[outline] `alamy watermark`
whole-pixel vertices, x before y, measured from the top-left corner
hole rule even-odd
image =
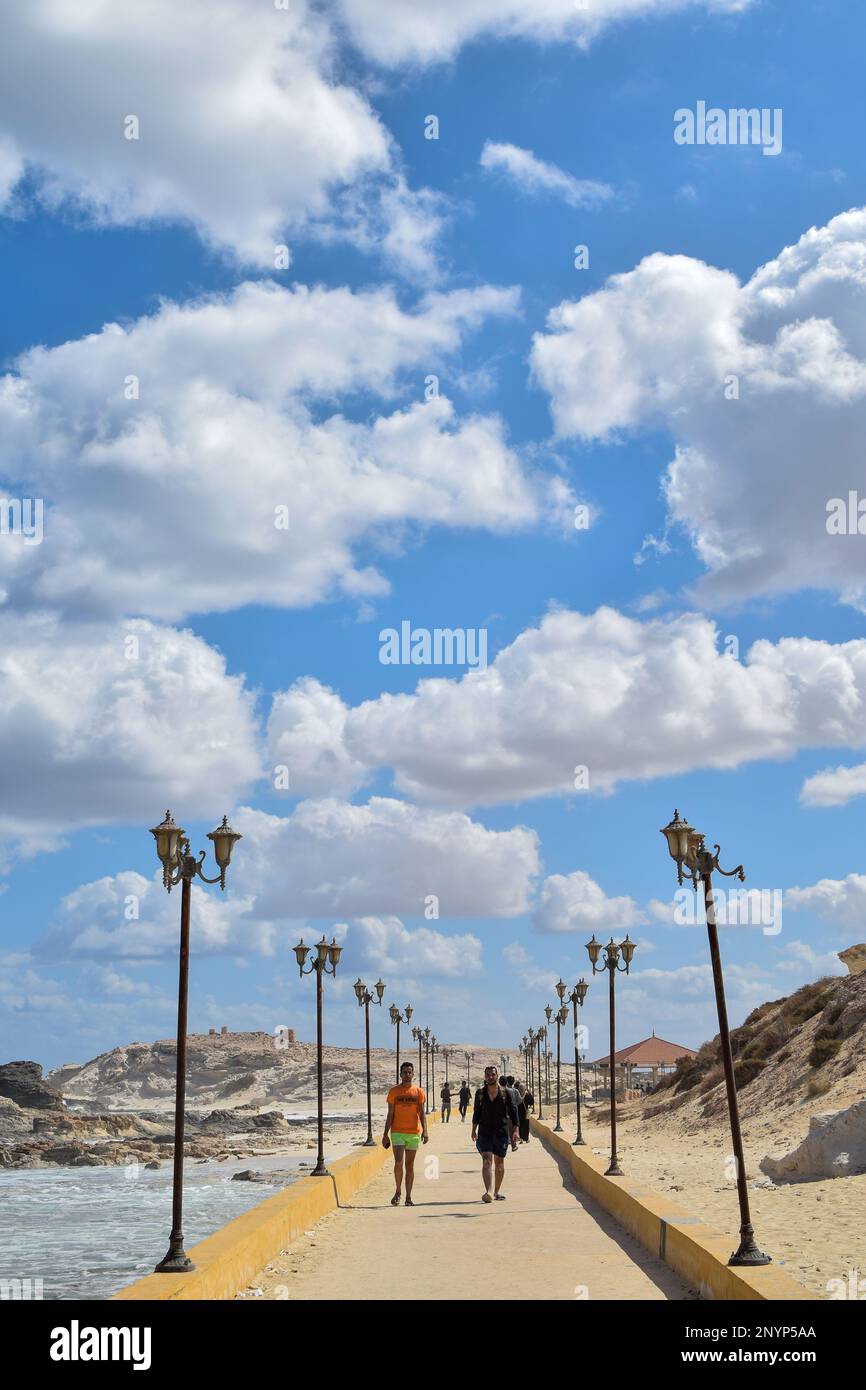
[[[674,114],[674,142],[680,145],[760,145],[764,156],[775,156],[781,153],[783,145],[782,126],[782,108],[708,108],[705,101],[699,100],[695,110],[680,108]]]
[[[487,666],[487,629],[414,628],[409,620],[402,620],[399,630],[387,627],[379,632],[379,660],[381,664],[467,666],[471,669],[482,670]]]
[[[771,936],[782,933],[783,893],[778,889],[717,888],[713,886],[713,901],[716,924],[720,926],[734,925],[760,927],[764,935]],[[697,892],[692,887],[679,889],[675,894],[673,920],[679,926],[703,925],[706,921],[706,903],[703,882],[699,881]]]
[[[866,497],[861,498],[856,490],[849,490],[847,498],[832,498],[827,501],[826,508],[827,513],[826,530],[829,535],[857,535],[866,536]]]
[[[44,1285],[42,1277],[12,1278],[0,1277],[0,1301],[42,1301],[44,1296]]]
[[[22,536],[25,545],[39,545],[43,539],[43,522],[44,504],[42,498],[8,498],[0,497],[0,536],[13,535]]]

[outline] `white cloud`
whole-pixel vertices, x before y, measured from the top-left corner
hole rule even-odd
[[[332,709],[322,727],[322,764],[311,742],[317,731],[310,722],[306,761],[320,776],[331,758],[337,780],[361,767],[393,769],[397,788],[416,799],[462,805],[493,803],[549,794],[574,794],[574,767],[587,766],[591,791],[609,792],[619,781],[669,776],[702,767],[733,768],[750,761],[787,757],[804,747],[866,746],[866,640],[837,644],[805,638],[755,642],[742,662],[720,652],[717,627],[700,614],[637,621],[607,607],[589,615],[558,609],[518,636],[486,669],[455,679],[423,679],[412,694],[385,694],[342,712]],[[280,713],[292,713],[291,700]]]
[[[142,962],[176,956],[178,948],[179,889],[169,895],[162,885],[161,870],[151,880],[134,871],[125,871],[84,884],[63,898],[53,926],[36,947],[36,954],[56,964],[62,960],[111,958]],[[274,955],[277,938],[274,926],[249,917],[252,900],[239,895],[193,885],[191,909],[191,952],[197,955],[227,955],[250,952]],[[213,874],[213,862],[204,864],[205,872]]]
[[[599,884],[586,872],[578,870],[567,876],[557,874],[547,877],[542,885],[538,903],[533,914],[533,923],[537,931],[552,933],[603,931],[617,933],[633,927],[643,920],[643,915],[629,896],[609,898]]]
[[[436,525],[482,528],[504,533],[536,521],[553,489],[526,476],[497,415],[459,417],[445,396],[422,402],[423,376],[457,349],[462,335],[490,315],[514,313],[516,293],[489,288],[428,296],[413,315],[400,309],[390,289],[358,293],[246,284],[230,295],[183,308],[168,304],[153,316],[48,350],[35,349],[19,359],[15,373],[0,379],[0,426],[4,433],[4,471],[47,502],[41,546],[10,535],[0,550],[0,577],[12,603],[34,602],[76,610],[144,613],[172,621],[189,612],[227,610],[250,602],[300,607],[341,593],[362,597],[384,592],[387,582],[371,565],[356,566],[354,548],[367,540],[383,549],[406,532]],[[312,407],[312,401],[365,390],[391,394],[407,369],[418,372],[415,404],[359,422]],[[125,381],[138,378],[138,399],[125,399]]]
[[[549,315],[547,332],[535,335],[531,362],[536,381],[548,392],[558,435],[609,440],[625,429],[668,427],[677,445],[664,482],[670,517],[685,529],[708,572],[697,591],[715,602],[813,587],[826,588],[861,607],[866,600],[866,553],[861,536],[827,534],[828,502],[863,487],[862,441],[866,427],[866,209],[841,214],[824,227],[811,230],[741,286],[734,275],[685,256],[650,255],[629,273],[613,276],[602,290],[560,305]]]
[[[501,173],[509,179],[524,193],[533,194],[547,193],[562,198],[569,206],[589,208],[596,207],[612,198],[615,191],[608,185],[594,180],[578,179],[551,163],[538,159],[532,152],[508,143],[495,142],[487,140],[483,148],[480,160],[481,166],[488,171]]]
[[[388,66],[406,63],[430,64],[452,59],[463,45],[481,37],[523,37],[540,42],[564,41],[585,45],[611,24],[631,18],[658,17],[698,7],[711,13],[736,13],[746,9],[752,0],[587,0],[579,5],[573,0],[535,0],[529,5],[523,0],[439,0],[433,9],[399,0],[340,0],[340,5],[358,45],[372,58]]]
[[[428,895],[436,895],[442,918],[466,916],[514,917],[526,912],[538,868],[538,837],[530,830],[490,831],[462,814],[425,811],[402,802],[376,797],[362,807],[332,800],[302,802],[286,819],[243,807],[232,813],[232,823],[244,836],[233,856],[226,893],[194,885],[192,947],[195,953],[226,956],[271,955],[286,947],[286,922],[302,933],[309,917],[345,916],[354,920],[346,940],[353,951],[359,941],[368,961],[387,960],[391,972],[404,969],[419,974],[459,975],[463,967],[480,968],[480,943],[473,935],[450,936],[434,927],[406,928],[399,916],[424,916]],[[90,882],[64,897],[49,933],[37,944],[36,955],[50,959],[113,958],[141,962],[177,954],[179,897],[165,893],[159,873],[150,880],[131,869]],[[335,928],[339,940],[347,936],[346,927]]]
[[[242,807],[232,822],[245,836],[243,854],[232,867],[236,891],[256,895],[256,915],[265,920],[337,915],[349,917],[424,916],[427,896],[435,895],[442,918],[467,916],[514,917],[526,912],[538,866],[538,842],[535,832],[520,827],[505,831],[491,831],[461,813],[433,811],[388,798],[375,797],[362,806],[331,799],[301,802],[287,818]]]
[[[866,875],[852,873],[840,880],[825,878],[813,885],[804,888],[796,887],[786,890],[784,897],[784,906],[794,911],[810,911],[834,926],[854,930],[862,934],[863,925],[866,918]]]
[[[423,199],[406,188],[390,136],[364,95],[336,77],[338,58],[328,20],[320,9],[300,0],[283,9],[249,0],[216,0],[185,6],[162,0],[124,10],[106,0],[33,0],[32,4],[4,8],[0,46],[0,195],[26,164],[37,181],[38,198],[50,208],[66,207],[108,227],[175,221],[191,225],[206,242],[251,263],[273,266],[274,244],[309,231],[340,229],[368,237],[371,217],[390,229],[379,245],[400,260],[405,234],[400,225],[415,210],[415,218],[427,215]],[[347,218],[340,194],[353,192],[355,219]],[[139,139],[124,136],[129,115],[139,119]]]
[[[457,978],[479,974],[482,968],[482,944],[478,938],[470,934],[450,936],[428,927],[407,928],[396,916],[378,917],[362,917],[351,924],[348,939],[354,945],[353,938],[360,938],[362,955],[370,967],[382,973],[403,978],[407,976]]]
[[[786,973],[792,973],[802,978],[804,971],[808,971],[807,979],[817,979],[825,976],[842,975],[847,974],[847,968],[839,959],[835,952],[818,952],[809,943],[794,940],[786,943],[786,957],[778,962],[778,969]]]
[[[113,624],[61,624],[46,615],[24,617],[0,613],[0,760],[5,772],[0,784],[0,828],[29,848],[44,848],[55,834],[83,826],[138,820],[148,826],[160,818],[168,801],[183,816],[218,818],[259,774],[259,757],[252,699],[241,678],[227,675],[224,658],[192,633],[164,628],[142,620]]]
[[[866,794],[866,762],[853,766],[840,766],[834,769],[827,769],[806,779],[801,790],[801,800],[804,804],[814,806],[839,806],[844,805],[853,798]]]
[[[289,768],[289,790],[292,794],[345,796],[364,784],[370,776],[369,768],[351,757],[346,748],[344,736],[348,710],[339,695],[311,676],[298,680],[288,691],[276,693],[268,722],[269,760],[274,767],[280,766]]]

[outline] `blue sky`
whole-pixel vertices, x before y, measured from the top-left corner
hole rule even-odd
[[[522,7],[439,5],[421,41],[382,0],[326,6],[286,23],[247,0],[219,0],[202,52],[196,19],[181,25],[155,0],[132,36],[106,6],[33,5],[31,17],[4,18],[6,63],[33,62],[47,111],[35,111],[10,79],[0,109],[2,498],[45,498],[45,534],[39,547],[0,535],[2,922],[0,1053],[53,1065],[173,1031],[177,907],[153,881],[152,826],[169,803],[198,846],[225,810],[244,832],[225,899],[196,897],[190,1026],[313,1030],[312,986],[298,981],[290,946],[337,928],[347,949],[328,1003],[328,1037],[347,1044],[361,1038],[351,981],[376,977],[442,1039],[513,1043],[552,1001],[552,981],[585,975],[589,934],[637,939],[633,976],[621,988],[623,1043],[656,1033],[695,1046],[716,1031],[704,931],[669,920],[675,873],[658,832],[677,805],[757,887],[787,895],[780,931],[735,925],[722,933],[732,1018],[839,966],[834,953],[862,937],[862,818],[866,732],[865,539],[826,535],[824,500],[866,486],[861,450],[866,348],[855,307],[866,283],[866,205],[857,60],[865,21],[841,1],[669,4],[587,0],[594,33],[554,0],[547,30]],[[486,629],[488,671],[382,665],[378,633],[406,619],[417,628]],[[707,106],[782,109],[784,150],[676,145],[674,111]],[[587,997],[591,1056],[606,1052],[601,980]],[[481,167],[486,141],[531,153],[536,165]],[[602,201],[566,196],[550,169],[608,188]],[[293,512],[286,550],[260,528],[279,503]],[[243,53],[272,86],[260,114]],[[140,141],[118,134],[127,112],[141,112]],[[590,791],[571,789],[574,765],[589,767]],[[289,766],[290,793],[272,787],[276,764]],[[126,374],[140,377],[140,399],[123,402]],[[123,637],[140,633],[141,657],[124,658]],[[589,530],[570,524],[577,503],[590,507]],[[285,243],[291,266],[274,270],[273,246]],[[741,399],[722,396],[729,372],[739,376]],[[573,268],[575,245],[589,246],[589,269]],[[423,138],[428,115],[439,117],[439,140]],[[430,372],[441,399],[424,401]]]

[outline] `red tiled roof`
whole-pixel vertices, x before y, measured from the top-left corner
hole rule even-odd
[[[697,1056],[695,1050],[682,1045],[672,1043],[657,1037],[653,1033],[651,1037],[615,1052],[615,1064],[629,1062],[636,1066],[673,1065],[680,1056]],[[606,1054],[590,1065],[608,1065],[610,1054]]]

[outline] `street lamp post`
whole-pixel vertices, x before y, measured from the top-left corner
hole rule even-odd
[[[430,1089],[429,1085],[430,1077],[430,1045],[431,1033],[428,1025],[425,1029],[423,1035],[425,1058],[425,1083],[424,1088],[426,1095],[425,1113],[429,1113],[430,1109]]]
[[[545,1070],[546,1101],[549,1106],[551,1105],[550,1066],[551,1058],[551,1051],[549,1043],[549,1034],[546,1025],[544,1028],[544,1048]]]
[[[445,1064],[445,1085],[448,1086],[449,1082],[449,1074],[448,1070],[449,1064],[449,1060],[452,1054],[450,1049],[446,1048],[442,1048],[442,1054]]]
[[[306,958],[311,949],[301,939],[294,949],[301,977],[315,973],[316,977],[317,1043],[317,1114],[318,1142],[317,1163],[309,1176],[331,1176],[324,1162],[323,1137],[323,977],[328,974],[335,976],[342,949],[336,942],[335,937],[329,945],[324,937],[315,947],[315,953],[309,967],[305,969]]]
[[[578,1007],[582,1007],[588,988],[587,983],[582,978],[574,987],[569,997],[573,1007],[574,1046],[575,1050],[576,1106],[577,1122],[577,1129],[576,1136],[573,1142],[573,1146],[582,1146],[586,1144],[582,1136],[581,1117],[581,1082],[579,1040]]]
[[[537,1090],[538,1098],[538,1118],[543,1119],[542,1096],[542,1070],[541,1043],[544,1030],[540,1027],[535,1034],[535,1040],[537,1048],[537,1066],[538,1086]]]
[[[423,1076],[422,1067],[422,1048],[423,1034],[419,1027],[413,1026],[412,1033],[413,1040],[417,1041],[418,1045],[418,1084],[420,1084]]]
[[[603,948],[594,937],[586,945],[592,965],[594,975],[607,969],[609,974],[610,1046],[609,1060],[611,1080],[610,1086],[611,1146],[611,1161],[605,1176],[624,1176],[617,1157],[616,1120],[615,1026],[615,976],[620,971],[628,974],[635,947],[627,935],[623,943],[615,943],[613,939]],[[604,963],[597,968],[599,953],[604,950]]]
[[[706,848],[704,835],[689,825],[675,809],[673,820],[660,832],[665,836],[670,854],[677,865],[679,884],[683,883],[683,869],[696,890],[700,881],[704,890],[707,930],[719,1024],[720,1040],[736,1169],[740,1217],[740,1245],[729,1261],[731,1266],[756,1266],[771,1263],[771,1257],[763,1253],[756,1242],[751,1218],[739,1112],[713,894],[712,875],[714,871],[745,881],[744,867],[740,865],[730,871],[722,870],[719,863],[720,847],[716,843],[713,854]]]
[[[389,1012],[391,1023],[396,1025],[396,1076],[397,1084],[400,1084],[400,1025],[404,1022],[408,1025],[413,1012],[412,1007],[407,1005],[405,1009],[405,1015],[395,1006],[391,1004]]]
[[[467,1069],[467,1084],[472,1088],[471,1071],[471,1065],[474,1059],[474,1054],[468,1051],[463,1054],[465,1058]]]
[[[532,1027],[530,1026],[527,1033],[528,1071],[528,1085],[534,1096],[535,1095],[534,1076],[534,1067],[535,1037]]]
[[[435,1093],[435,1055],[440,1050],[435,1036],[431,1036],[431,1084],[433,1092]],[[435,1098],[431,1108],[436,1111]]]
[[[197,857],[190,852],[190,842],[184,830],[177,826],[167,809],[164,821],[151,830],[156,842],[156,849],[163,868],[163,885],[168,893],[180,882],[182,887],[180,931],[173,1174],[172,1223],[168,1253],[156,1267],[156,1272],[176,1273],[193,1271],[194,1266],[185,1253],[182,1227],[186,1060],[191,885],[197,875],[205,883],[219,883],[222,891],[225,887],[225,877],[234,845],[242,836],[231,829],[225,816],[220,826],[206,836],[212,841],[216,864],[220,871],[216,878],[207,878],[202,871],[205,849]]]
[[[563,1128],[561,1124],[561,1026],[568,1021],[568,1010],[563,998],[568,988],[561,977],[555,987],[560,1000],[560,1008],[555,1015],[557,1028],[556,1037],[556,1124],[553,1132],[561,1132]],[[548,1005],[545,1011],[550,1022],[552,1011]]]
[[[366,985],[359,978],[355,983],[354,988],[359,1006],[363,1006],[365,1011],[366,1072],[367,1101],[368,1134],[363,1146],[375,1146],[376,1142],[372,1134],[371,1079],[370,1034],[370,1025],[369,1006],[372,1001],[381,1007],[385,986],[380,978],[375,986],[377,997],[374,1002],[373,996],[367,989]]]

